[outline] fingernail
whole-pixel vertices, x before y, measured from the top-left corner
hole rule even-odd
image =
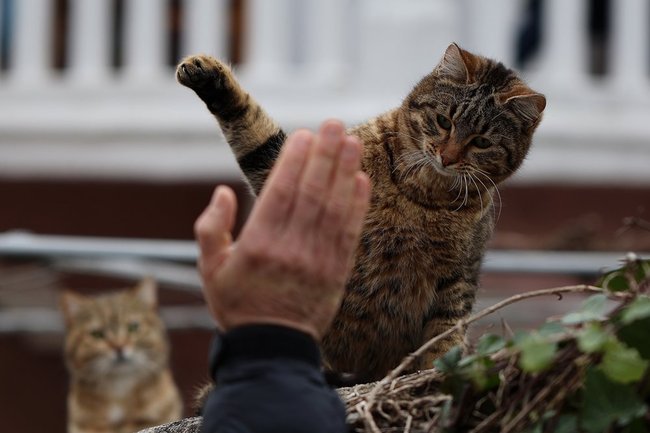
[[[334,140],[338,139],[341,135],[343,133],[343,129],[341,125],[338,123],[333,122],[326,124],[324,128],[323,133],[327,139]]]
[[[214,204],[218,206],[221,205],[225,196],[226,191],[226,187],[222,185],[218,185],[215,191],[212,198],[213,205]]]
[[[311,132],[305,130],[301,130],[296,132],[293,137],[291,141],[293,146],[298,150],[303,151],[308,147],[312,137]]]
[[[345,142],[342,152],[342,158],[346,160],[352,160],[357,158],[359,154],[359,148],[358,143],[354,140],[348,138]]]

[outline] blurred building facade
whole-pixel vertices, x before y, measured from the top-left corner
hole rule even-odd
[[[521,65],[532,87],[548,94],[548,107],[529,161],[519,175],[520,181],[639,184],[649,184],[650,126],[646,120],[650,111],[648,8],[647,1],[562,0],[497,0],[486,2],[479,0],[175,0],[2,0],[0,10],[0,114],[0,172],[2,176],[76,176],[93,178],[190,179],[238,178],[238,171],[211,118],[191,93],[174,82],[173,65],[185,55],[204,52],[235,63],[241,80],[286,128],[317,125],[324,117],[335,116],[353,124],[396,105],[416,81],[434,66],[451,40],[472,51],[499,59],[509,66]]]

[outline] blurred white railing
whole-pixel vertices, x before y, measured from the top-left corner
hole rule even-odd
[[[0,77],[0,176],[69,176],[171,178],[221,178],[239,174],[210,117],[192,93],[176,84],[168,60],[169,25],[168,0],[122,0],[122,61],[119,69],[110,63],[115,36],[112,21],[114,0],[68,0],[66,67],[57,71],[51,66],[55,0],[0,0],[9,16],[0,17],[0,35],[9,45],[9,63]],[[525,2],[508,0],[245,0],[243,60],[237,70],[242,81],[286,128],[315,125],[326,117],[337,116],[352,124],[396,105],[417,79],[431,70],[450,41],[513,65],[514,42]],[[546,0],[543,9],[543,42],[541,54],[526,75],[532,86],[548,95],[548,109],[534,149],[519,181],[617,182],[650,185],[650,86],[648,74],[649,37],[648,32],[649,3],[645,0],[611,1],[611,33],[607,76],[596,79],[587,72],[588,37],[586,28],[587,0]],[[225,0],[179,0],[182,10],[178,56],[202,52],[229,59],[231,1]]]

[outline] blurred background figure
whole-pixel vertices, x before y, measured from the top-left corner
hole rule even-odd
[[[67,287],[91,294],[106,288],[126,286],[148,273],[160,282],[161,314],[170,331],[172,368],[186,403],[206,374],[206,353],[212,325],[202,303],[193,266],[192,226],[217,182],[232,186],[242,206],[238,228],[250,207],[251,196],[215,121],[193,95],[174,81],[174,66],[187,54],[206,53],[231,62],[242,83],[285,128],[315,127],[328,117],[336,117],[351,125],[399,104],[417,80],[434,68],[450,42],[518,68],[532,87],[546,94],[548,104],[530,154],[517,176],[502,187],[496,205],[500,217],[485,265],[479,307],[518,291],[593,280],[600,263],[583,251],[609,251],[604,264],[625,250],[650,251],[650,235],[639,222],[650,218],[650,78],[648,72],[650,6],[646,0],[607,1],[603,0],[299,0],[0,0],[0,343],[0,404],[6,431],[65,431],[66,375],[62,356],[63,324],[55,310],[59,290]],[[511,328],[529,326],[575,304],[571,301],[537,301],[533,308],[520,306],[502,313]],[[80,245],[71,238],[57,238],[19,257],[9,243],[17,239],[13,229],[51,235],[103,237]],[[578,251],[578,256],[524,254],[519,250]],[[39,417],[30,416],[36,393],[41,403]],[[128,243],[124,238],[152,241]],[[495,324],[483,323],[475,332]],[[526,265],[512,259],[527,258]]]

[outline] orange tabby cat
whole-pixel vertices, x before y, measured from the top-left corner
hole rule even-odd
[[[70,292],[63,293],[61,303],[66,325],[65,358],[70,375],[70,388],[68,398],[68,433],[127,433],[180,419],[182,415],[182,404],[179,392],[173,381],[168,364],[169,350],[165,329],[156,311],[157,301],[157,288],[154,281],[146,279],[133,289],[95,297],[88,297]]]

